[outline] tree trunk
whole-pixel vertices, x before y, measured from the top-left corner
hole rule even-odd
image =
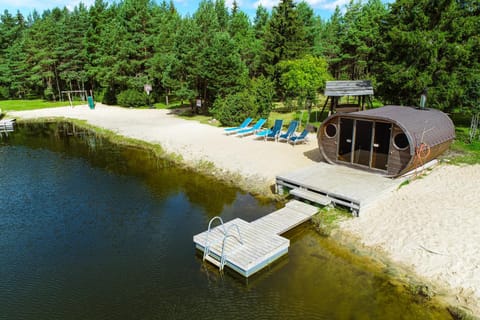
[[[57,72],[55,65],[54,66],[54,70],[55,80],[57,88],[57,90],[60,97],[61,94],[61,90],[58,77]],[[54,96],[54,101],[56,101],[55,94]]]

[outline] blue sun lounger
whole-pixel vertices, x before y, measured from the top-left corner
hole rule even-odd
[[[244,137],[242,136],[253,134],[259,131],[266,121],[266,119],[262,118],[258,120],[253,127],[243,129],[236,132],[236,135],[240,137]]]
[[[265,130],[257,131],[255,134],[255,138],[262,138],[266,139],[266,136],[270,133],[271,129],[263,129]]]
[[[237,127],[225,128],[224,131],[227,135],[229,134],[233,134],[243,129],[247,128],[247,126],[251,123],[253,119],[249,117],[248,117]]]
[[[302,143],[306,142],[307,138],[307,136],[309,132],[307,129],[304,129],[301,133],[301,134],[297,136],[298,135],[293,134],[288,140],[288,142],[294,144],[292,145],[296,145],[298,143]]]
[[[278,137],[278,141],[288,141],[289,138],[293,135],[296,130],[298,126],[298,121],[292,120],[294,121],[291,121],[287,130],[285,133],[281,133]]]
[[[273,139],[276,141],[281,131],[283,123],[283,119],[276,119],[274,125],[271,129],[267,129],[256,133],[256,137],[260,138],[264,138],[266,142],[269,139]]]

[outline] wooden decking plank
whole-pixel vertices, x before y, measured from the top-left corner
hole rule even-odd
[[[336,165],[332,165],[324,163],[319,163],[308,167],[299,169],[295,171],[279,175],[276,178],[277,185],[291,189],[300,188],[307,189],[312,192],[329,197],[333,203],[351,208],[354,211],[360,211],[366,202],[374,201],[381,195],[397,188],[402,181],[389,179],[377,174],[354,169],[346,166]]]
[[[299,188],[295,188],[297,189],[292,189],[290,192],[291,195],[305,199],[309,201],[314,201],[314,202],[319,204],[325,206],[329,205],[332,201],[331,199],[326,196],[313,192],[307,190],[303,190]]]
[[[233,241],[231,244],[228,240],[225,246],[225,251],[228,256],[232,257],[232,251],[235,250],[234,256],[238,257],[243,255],[244,257],[240,257],[239,260],[244,259],[252,260],[262,256],[266,252],[273,250],[278,247],[283,245],[287,239],[280,238],[281,241],[272,241],[272,238],[261,234],[255,234],[252,230],[244,229],[243,232],[241,231],[245,246],[241,246],[239,242]],[[210,251],[218,255],[221,255],[221,244],[217,244],[210,247]],[[258,244],[260,243],[257,238],[261,238],[261,245]],[[250,252],[248,248],[252,248]],[[248,254],[248,257],[244,256]]]

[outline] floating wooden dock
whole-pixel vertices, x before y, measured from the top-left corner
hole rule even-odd
[[[8,135],[8,133],[13,132],[16,121],[15,119],[6,119],[4,120],[0,120],[0,136],[3,134]]]
[[[196,248],[203,252],[203,259],[217,266],[221,271],[226,266],[244,276],[248,277],[259,271],[287,253],[290,244],[290,240],[279,235],[311,219],[314,214],[318,212],[318,208],[298,201],[294,200],[287,203],[285,207],[256,220],[250,223],[238,218],[225,223],[218,217],[213,218],[210,222],[208,230],[192,237]],[[219,220],[221,224],[214,228],[210,227],[215,220]]]
[[[287,189],[291,194],[298,198],[310,201],[322,205],[327,205],[331,203],[349,208],[354,214],[358,216],[360,211],[380,199],[389,192],[395,190],[405,180],[400,178],[394,179],[387,178],[379,174],[364,171],[339,165],[333,165],[325,163],[320,163],[291,172],[276,176],[277,193],[281,193]]]

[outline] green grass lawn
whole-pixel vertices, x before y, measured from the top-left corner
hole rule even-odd
[[[3,112],[8,111],[23,111],[30,110],[47,108],[56,107],[69,106],[69,101],[63,101],[54,102],[38,99],[36,100],[4,100],[0,101],[0,108]],[[74,105],[78,105],[87,104],[87,102],[74,101]]]
[[[163,102],[158,102],[153,105],[155,108],[162,109],[175,109],[184,107],[188,107],[189,106],[185,103],[181,104],[183,103],[181,101],[177,101],[173,100],[169,102],[168,106]]]
[[[478,137],[474,140],[470,142],[469,132],[471,128],[464,126],[456,126],[455,130],[456,138],[450,148],[451,153],[453,153],[452,157],[449,157],[449,159],[452,163],[459,164],[480,164],[480,141]]]

